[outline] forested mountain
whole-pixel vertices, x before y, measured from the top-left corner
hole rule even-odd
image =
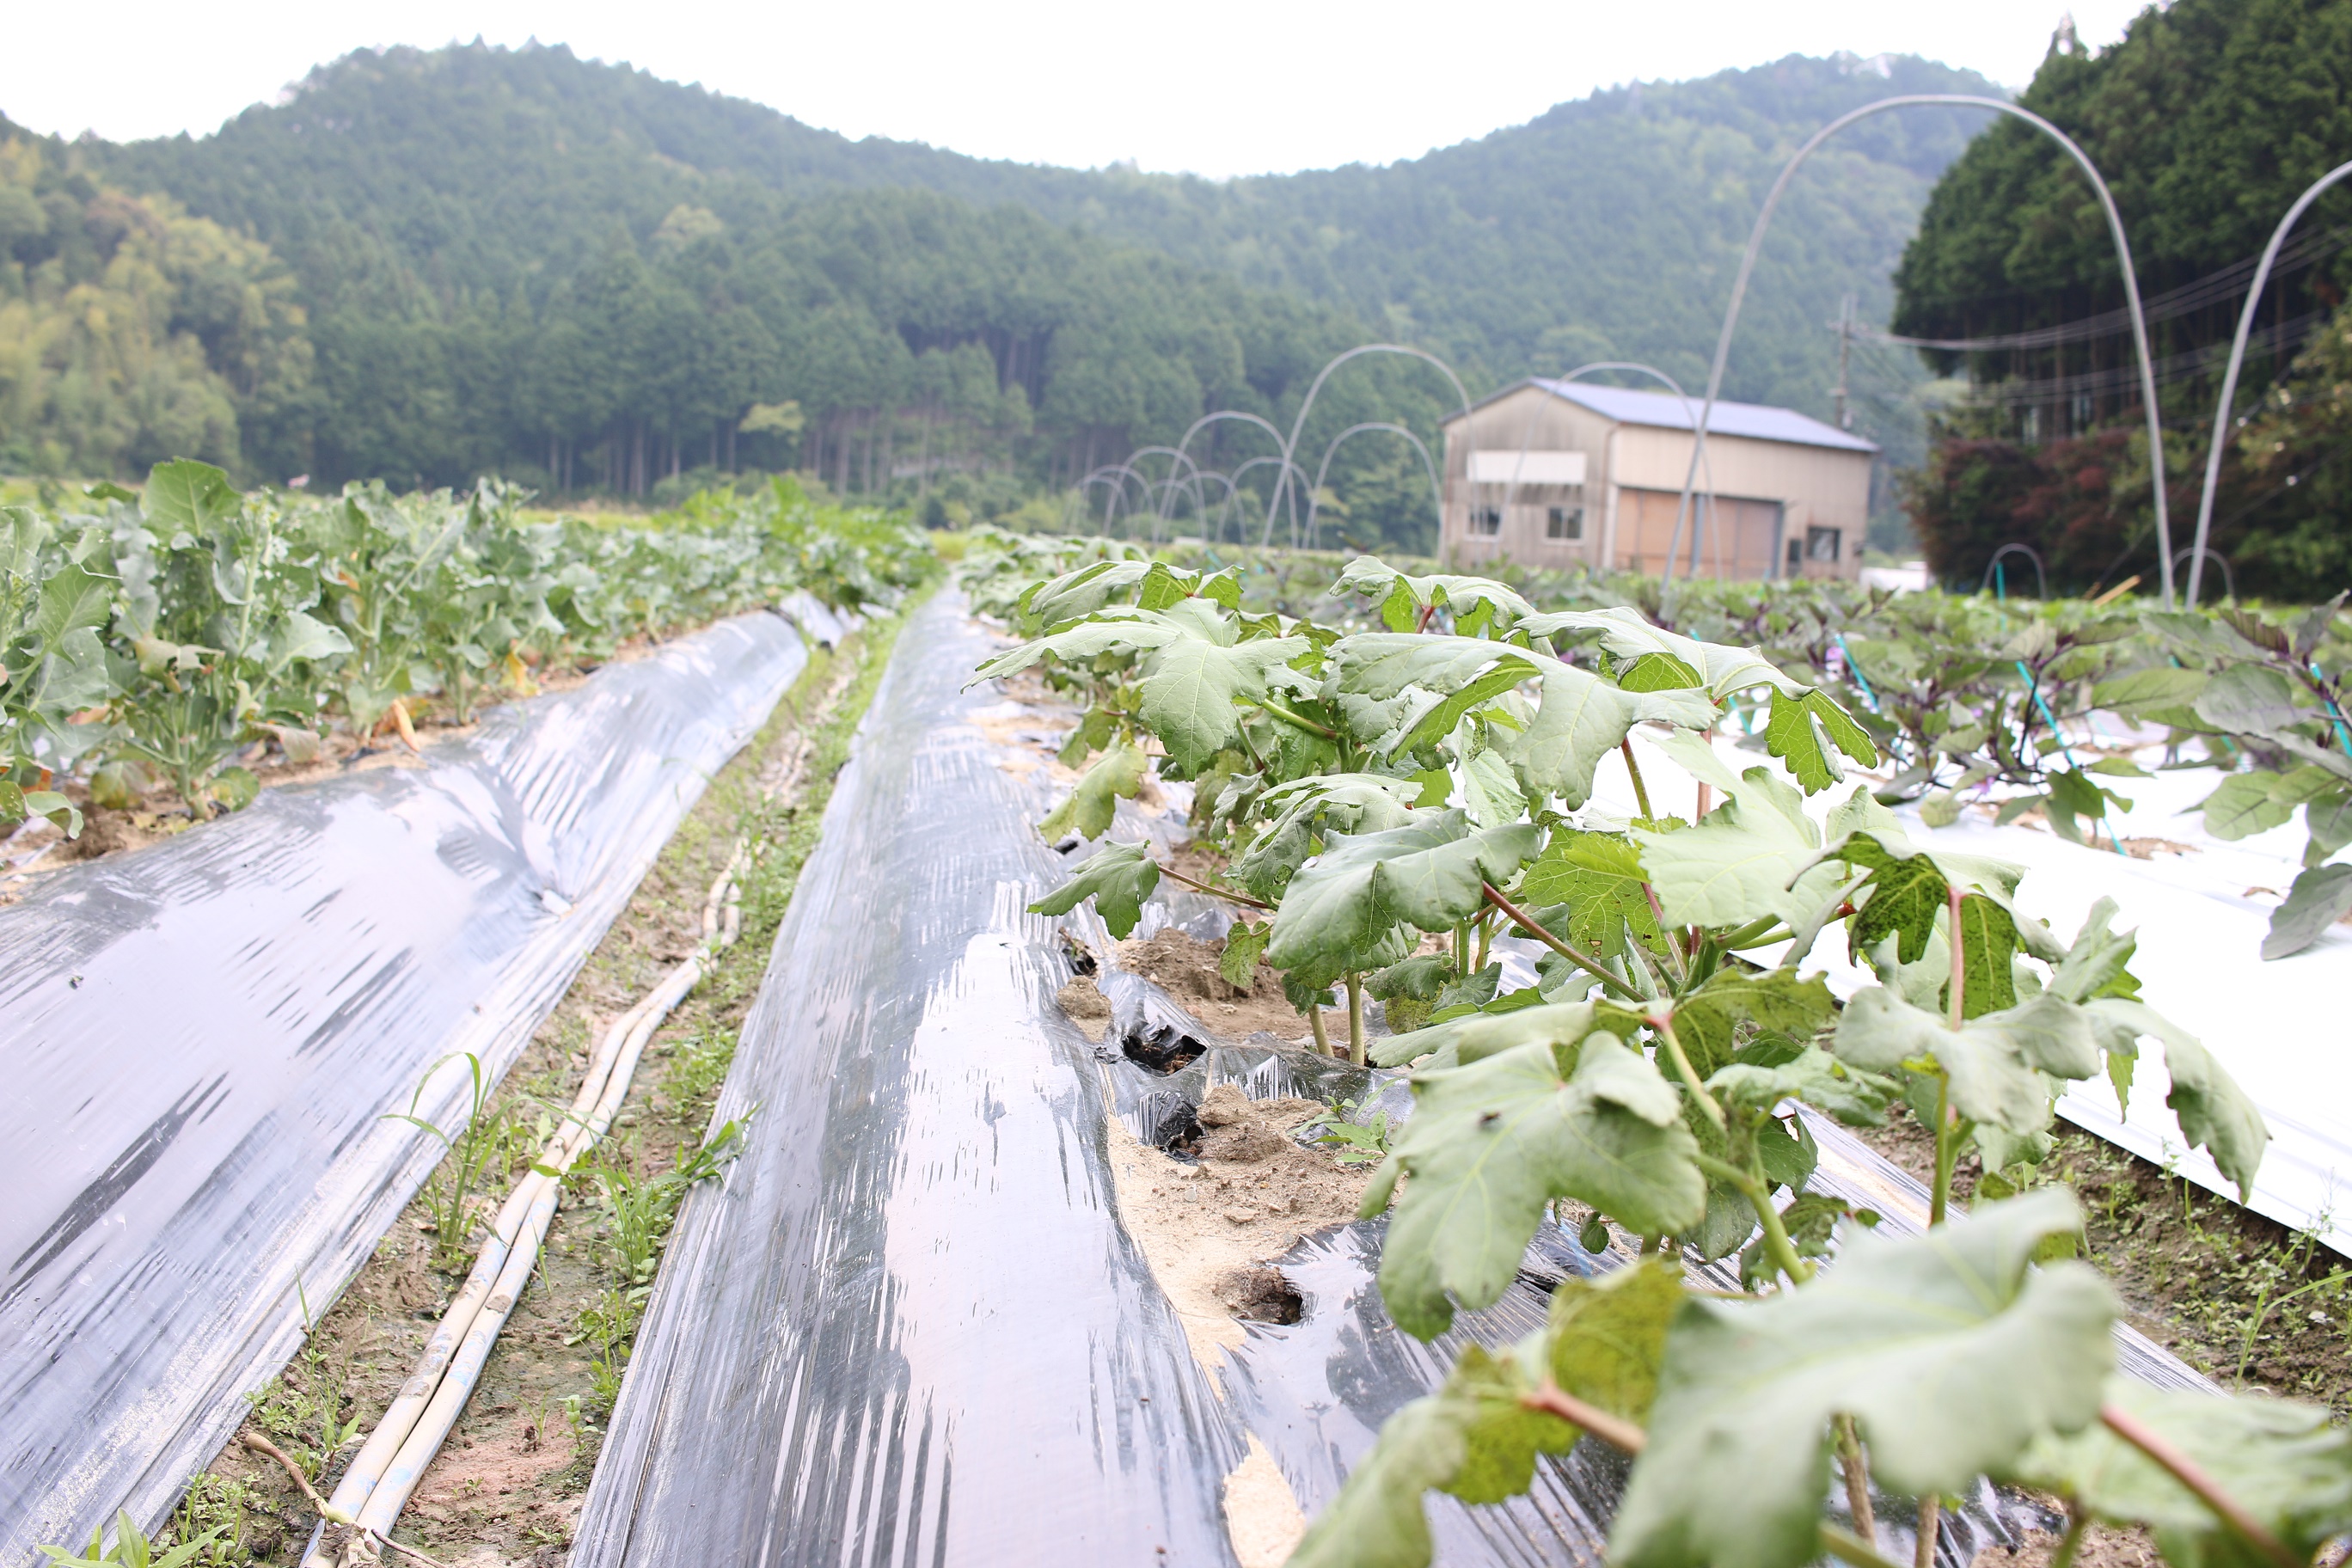
[[[1933,462],[1914,492],[1931,552],[1955,575],[1974,572],[2006,540],[2033,542],[2072,584],[2156,569],[2143,422],[2116,255],[2095,195],[2060,147],[2022,123],[2004,122],[1977,140],[1937,185],[1897,273],[1896,330],[1925,338],[1965,341],[2027,335],[2030,342],[1940,356],[1970,371],[1979,396],[1942,424]],[[2352,153],[2352,4],[2345,0],[2180,0],[2142,14],[2117,46],[2095,55],[2063,38],[2020,100],[2074,138],[2105,175],[2131,240],[2136,273],[2147,302],[2173,478],[2168,487],[2176,548],[2190,542],[2221,368],[2254,258],[2305,187]],[[2236,559],[2242,586],[2295,596],[2352,585],[2352,538],[2340,521],[2352,501],[2352,456],[2344,444],[2344,336],[2318,336],[2352,286],[2352,191],[2336,189],[2306,213],[2263,300],[2237,404],[2240,416],[2262,410],[2233,447],[2216,513],[2216,546]],[[2306,342],[2305,365],[2273,386]]]
[[[1454,362],[1475,394],[1515,375],[1608,356],[1650,360],[1696,385],[1760,192],[1797,142],[1840,110],[1896,90],[1991,90],[1980,79],[1916,60],[1790,59],[1691,83],[1612,89],[1496,134],[1400,164],[1234,181],[1006,164],[876,138],[854,142],[762,108],[546,48],[362,52],[319,70],[284,103],[251,108],[214,135],[124,145],[42,142],[16,156],[33,205],[164,196],[290,268],[315,359],[301,416],[249,420],[241,437],[249,468],[448,480],[492,466],[550,482],[633,489],[684,465],[731,455],[740,461],[810,463],[853,488],[939,460],[1017,462],[1034,481],[1060,482],[1225,405],[1283,419],[1329,353],[1372,336],[1421,344]],[[1840,295],[1857,292],[1865,320],[1887,308],[1887,278],[1928,187],[1982,116],[1927,110],[1867,122],[1815,160],[1787,202],[1754,286],[1727,393],[1828,413]],[[1328,408],[1331,431],[1358,417],[1402,416],[1426,434],[1446,398],[1438,378],[1394,362],[1350,372]],[[62,300],[65,247],[55,226],[13,237],[13,298]],[[1339,489],[1409,489],[1408,456],[1367,440],[1348,448]],[[1903,449],[1911,366],[1882,360],[1881,403],[1861,402],[1861,426]],[[1220,426],[1227,461],[1251,449],[1238,426]],[[26,448],[22,425],[4,425],[0,447]]]

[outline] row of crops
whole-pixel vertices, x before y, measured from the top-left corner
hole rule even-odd
[[[2352,908],[2352,868],[2330,863],[2352,840],[2352,725],[2346,721],[2344,682],[2352,667],[2352,626],[2339,613],[2344,595],[2321,605],[2267,610],[2233,605],[2196,612],[2150,610],[2132,601],[2035,600],[1890,592],[1832,580],[1766,584],[1705,581],[1663,585],[1654,577],[1503,571],[1495,584],[1514,602],[1547,611],[1633,611],[1655,626],[1706,642],[1759,649],[1776,674],[1836,695],[1843,718],[1897,765],[1874,795],[1884,805],[1916,802],[1929,826],[1948,824],[1969,800],[1997,798],[2002,823],[2037,812],[2055,834],[2076,842],[2113,842],[2115,811],[2147,769],[2126,754],[2152,734],[2164,742],[2166,764],[2225,770],[2202,815],[2208,832],[2230,841],[2302,819],[2307,830],[2305,868],[2275,917],[2264,957],[2298,952]],[[1328,591],[1342,557],[1293,554],[1252,561],[1231,575],[1238,610],[1340,627],[1382,622],[1398,630],[1403,609]],[[998,537],[974,563],[977,599],[1010,615],[1035,576],[1099,557],[1141,562],[1144,552],[1121,543]],[[1794,707],[1759,710],[1747,692],[1727,699],[1725,724],[1740,731],[1769,731],[1772,755],[1798,747],[1807,788],[1830,783],[1836,751],[1802,735]],[[1222,563],[1200,550],[1159,552],[1179,568],[1213,574]],[[1640,680],[1685,679],[1671,659],[1652,665]]]
[[[2334,605],[2287,615],[2144,613],[2128,606],[1705,588],[1648,614],[1581,580],[1539,602],[1500,582],[1350,562],[1327,580],[1314,620],[1263,606],[1263,574],[1173,564],[1116,547],[998,538],[966,564],[972,597],[1021,635],[981,676],[1035,670],[1085,712],[1063,760],[1088,765],[1045,829],[1102,841],[1033,910],[1061,916],[1089,901],[1115,936],[1132,931],[1168,868],[1109,829],[1147,773],[1192,783],[1194,826],[1224,857],[1218,894],[1243,910],[1223,949],[1235,984],[1264,957],[1304,1011],[1347,1005],[1353,1060],[1411,1068],[1414,1106],[1363,1199],[1364,1218],[1388,1214],[1378,1279],[1390,1318],[1424,1341],[1505,1295],[1535,1235],[1570,1203],[1591,1251],[1630,1237],[1641,1264],[1559,1287],[1543,1329],[1517,1345],[1465,1349],[1442,1388],[1396,1413],[1290,1560],[1317,1568],[1415,1568],[1432,1556],[1424,1492],[1489,1504],[1528,1490],[1538,1459],[1593,1437],[1633,1460],[1608,1557],[1636,1568],[1794,1568],[1824,1556],[1884,1568],[1873,1509],[1895,1497],[1931,1542],[1940,1507],[1990,1478],[2056,1495],[2073,1517],[2062,1563],[2095,1521],[2147,1526],[2173,1563],[2302,1563],[2352,1524],[2352,1438],[2315,1405],[2147,1389],[2116,1374],[2115,1289],[2073,1252],[2083,1217],[2071,1193],[2040,1176],[2061,1094],[2102,1077],[2127,1096],[2147,1046],[2160,1047],[2177,1133],[2245,1192],[2269,1138],[2262,1115],[2202,1042],[2147,1004],[2112,900],[2067,933],[2021,912],[2021,868],[1914,839],[1886,798],[1918,798],[1925,817],[1990,784],[2084,837],[2138,764],[2064,738],[2098,712],[2238,763],[2205,810],[2219,832],[2307,820],[2311,868],[2280,915],[2274,942],[2348,873],[2330,865],[2352,785],[2336,689],[2345,648]],[[1875,1127],[1901,1102],[1933,1136],[1930,1229],[1905,1237],[1852,1202],[1808,1187],[1821,1155],[1806,1119]],[[1866,982],[1843,1000],[1799,964],[1838,931]],[[1600,768],[1622,755],[1641,810],[1622,826],[1589,814]],[[1972,1152],[1985,1173],[1969,1224],[1947,1224],[1957,1163]],[[1507,986],[1495,944],[1508,937],[1537,944],[1537,983]],[[1644,784],[1630,741],[1638,727],[1687,777]],[[1759,733],[1773,766],[1733,765],[1709,735]],[[1405,1032],[1375,1038],[1364,1025],[1368,995]],[[1885,753],[1892,783],[1845,781]],[[1684,1268],[1723,1263],[1702,1290]]]
[[[621,646],[771,603],[801,587],[840,608],[870,604],[913,579],[930,552],[919,534],[878,512],[815,507],[787,479],[748,497],[709,494],[640,525],[529,514],[526,491],[489,479],[467,492],[392,493],[380,484],[354,485],[334,498],[236,490],[217,468],[178,460],[158,466],[140,491],[96,484],[72,510],[0,508],[0,826],[39,816],[78,832],[80,812],[64,783],[79,775],[99,805],[128,805],[151,783],[169,783],[194,816],[246,805],[259,785],[248,763],[267,753],[304,763],[335,728],[364,738],[387,726],[411,735],[425,703],[463,724],[489,696],[528,694],[546,669],[604,661]]]

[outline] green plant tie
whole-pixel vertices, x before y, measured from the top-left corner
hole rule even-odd
[[[2022,659],[2015,661],[2015,666],[2021,677],[2027,679],[2033,701],[2056,739],[2066,762],[2078,773],[2084,771],[2074,756],[2052,710],[2038,688],[2038,680]],[[2109,823],[2110,841],[2115,852],[2120,855],[2126,854],[2114,829],[2113,824]],[[2103,808],[2101,820],[2105,820]]]
[[[1833,638],[1845,658],[1846,668],[1873,712],[1883,714],[1883,710],[1857,659],[1841,632],[1832,632]]]
[[[2323,693],[2339,741],[2347,753],[2352,753],[2352,729],[2347,729],[2345,719],[2334,699]],[[2324,681],[2325,677],[2316,660],[2309,665],[2314,677]]]

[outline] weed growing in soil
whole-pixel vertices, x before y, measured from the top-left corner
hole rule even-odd
[[[476,1199],[494,1179],[501,1184],[510,1169],[510,1107],[488,1108],[495,1085],[488,1082],[480,1058],[470,1052],[444,1058],[426,1070],[406,1112],[385,1118],[407,1122],[436,1139],[447,1153],[425,1188],[431,1231],[436,1238],[435,1266],[450,1273],[464,1273],[471,1259],[472,1209]],[[462,1060],[469,1076],[469,1101],[461,1131],[455,1136],[415,1113],[427,1085],[446,1066]]]
[[[176,1546],[164,1544],[163,1537],[150,1542],[125,1512],[118,1516],[116,1543],[108,1548],[96,1532],[82,1553],[49,1545],[39,1549],[49,1557],[51,1568],[192,1568],[215,1560],[205,1554],[221,1543],[219,1526]]]

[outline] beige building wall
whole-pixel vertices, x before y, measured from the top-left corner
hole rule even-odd
[[[1464,568],[1504,559],[1536,568],[1606,567],[1656,572],[1662,570],[1694,444],[1690,432],[1618,422],[1536,386],[1522,386],[1446,424],[1440,557]],[[1748,578],[1785,575],[1852,578],[1859,574],[1874,458],[1870,453],[1718,434],[1710,437],[1697,489],[1717,498],[1706,525],[1697,530],[1698,575]],[[1472,484],[1467,474],[1471,450],[1518,452],[1523,444],[1535,450],[1582,452],[1587,478],[1582,487]],[[1689,571],[1694,531],[1685,521],[1680,570]]]

